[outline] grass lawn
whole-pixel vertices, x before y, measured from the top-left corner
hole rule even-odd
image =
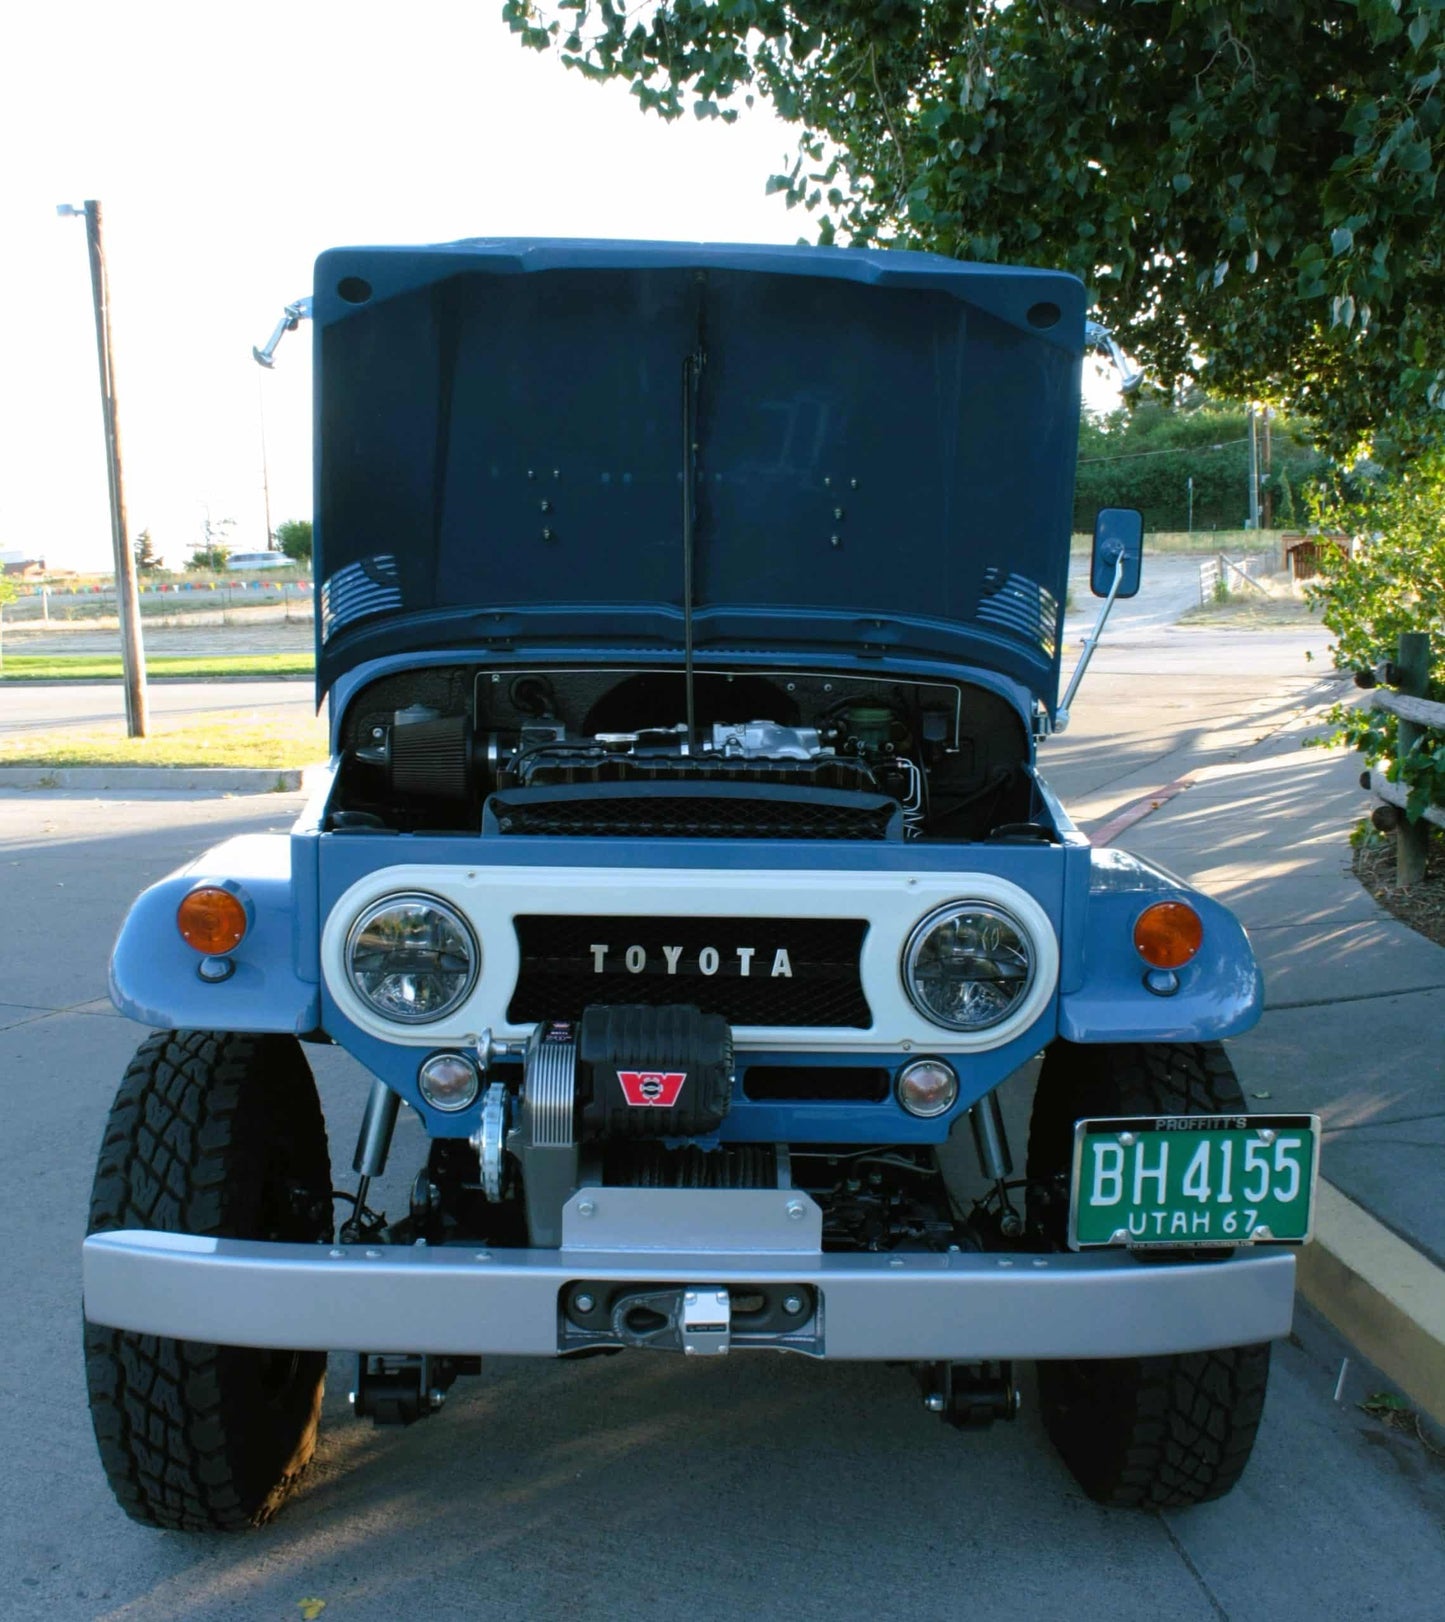
[[[193,715],[173,720],[152,717],[150,736],[144,739],[127,738],[123,721],[87,730],[65,728],[47,733],[0,738],[0,766],[112,766],[133,765],[285,768],[304,766],[327,759],[328,743],[325,719],[256,710],[218,710],[198,718]]]
[[[208,679],[231,677],[257,678],[314,675],[314,659],[309,652],[281,652],[277,653],[233,656],[152,656],[145,661],[148,676]],[[5,655],[0,663],[0,677],[7,680],[122,679],[123,673],[120,655]]]
[[[1144,555],[1146,567],[1149,557],[1157,555],[1206,555],[1222,553],[1237,555],[1249,553],[1277,551],[1282,532],[1278,530],[1236,530],[1232,531],[1199,531],[1191,532],[1147,531],[1144,538]],[[1087,532],[1074,532],[1071,542],[1071,553],[1088,555],[1092,547],[1092,535]]]
[[[1245,629],[1271,629],[1321,623],[1319,611],[1307,602],[1291,596],[1267,597],[1241,588],[1226,599],[1186,611],[1178,623],[1187,626],[1203,626]]]

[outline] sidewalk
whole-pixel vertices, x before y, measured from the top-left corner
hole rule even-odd
[[[1189,784],[1117,836],[1116,843],[1181,874],[1231,906],[1249,931],[1266,979],[1266,1012],[1257,1028],[1229,1044],[1250,1108],[1262,1112],[1312,1111],[1321,1117],[1324,1133],[1317,1243],[1301,1253],[1302,1292],[1435,1418],[1445,1421],[1445,950],[1383,912],[1351,873],[1348,832],[1368,808],[1354,753],[1301,749],[1316,722],[1309,709],[1225,759],[1204,755]],[[1112,813],[1165,782],[1145,767],[1134,782],[1111,786]],[[1082,808],[1086,833],[1111,819],[1096,803]]]

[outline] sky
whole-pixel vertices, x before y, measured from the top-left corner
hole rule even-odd
[[[589,236],[790,243],[810,233],[808,218],[763,193],[767,176],[791,161],[792,132],[760,110],[731,126],[642,116],[623,85],[592,85],[554,59],[524,50],[500,20],[500,1],[251,0],[230,8],[140,0],[98,5],[57,0],[9,9],[0,29],[0,321],[0,551],[23,551],[57,567],[108,570],[112,556],[94,326],[83,221],[56,217],[57,203],[102,202],[129,535],[148,529],[165,562],[179,568],[210,522],[236,521],[228,537],[235,551],[264,547],[262,417],[272,523],[311,516],[309,327],[284,340],[270,374],[251,360],[287,302],[310,291],[313,258],[330,245],[445,241],[475,235]]]
[[[103,208],[129,535],[146,530],[167,564],[180,568],[212,522],[238,552],[265,547],[262,436],[272,525],[311,515],[309,328],[284,340],[272,373],[256,367],[249,350],[267,339],[285,303],[310,292],[314,256],[331,245],[439,242],[477,235],[587,236],[786,243],[813,236],[810,217],[765,194],[766,177],[792,163],[794,133],[759,107],[733,125],[643,116],[623,84],[597,85],[520,45],[500,20],[500,0],[250,0],[229,8],[159,0],[54,0],[7,8],[0,36],[0,552],[24,552],[60,569],[109,570],[112,558],[94,327],[83,221],[56,217],[56,205],[98,198]]]

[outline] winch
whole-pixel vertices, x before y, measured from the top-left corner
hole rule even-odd
[[[588,1007],[579,1022],[539,1021],[526,1045],[520,1099],[514,1099],[501,1081],[494,1081],[484,1101],[483,1122],[474,1138],[484,1189],[501,1191],[505,1177],[504,1155],[522,1165],[528,1228],[532,1244],[553,1246],[560,1241],[561,1209],[580,1182],[583,1143],[703,1139],[716,1132],[728,1112],[733,1084],[733,1043],[728,1021],[690,1005]]]

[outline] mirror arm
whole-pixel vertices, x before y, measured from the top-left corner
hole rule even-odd
[[[1143,383],[1145,374],[1142,369],[1131,366],[1110,330],[1101,323],[1089,319],[1085,325],[1085,343],[1102,350],[1107,354],[1117,374],[1119,390],[1126,395],[1135,393]]]
[[[1115,561],[1114,577],[1098,618],[1092,630],[1085,638],[1081,658],[1073,673],[1062,701],[1056,708],[1053,730],[1055,734],[1064,732],[1068,727],[1072,702],[1090,662],[1095,648],[1101,636],[1123,581],[1125,564],[1125,550],[1121,547]]]
[[[311,297],[303,297],[285,306],[281,317],[267,342],[264,346],[252,346],[253,359],[266,370],[274,369],[274,353],[286,333],[296,330],[301,320],[311,319],[313,303]]]

